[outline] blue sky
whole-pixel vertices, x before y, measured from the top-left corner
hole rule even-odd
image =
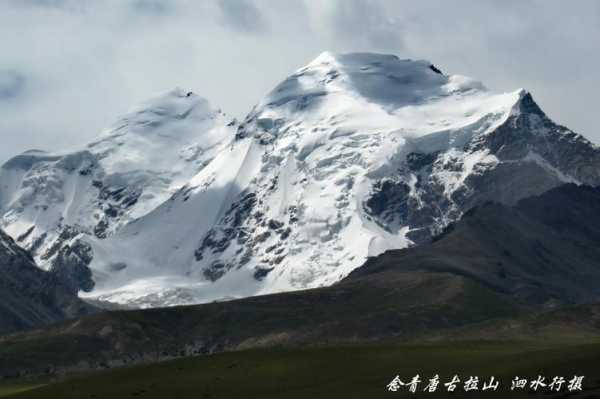
[[[531,91],[544,110],[554,119],[598,143],[600,138],[596,114],[600,87],[600,1],[569,2],[545,0],[489,1],[307,0],[0,0],[0,161],[27,149],[63,150],[85,144],[135,103],[176,86],[195,91],[231,115],[241,117],[280,80],[324,51],[370,51],[394,53],[403,58],[428,59],[447,73],[468,75],[499,91],[508,91],[523,87]]]

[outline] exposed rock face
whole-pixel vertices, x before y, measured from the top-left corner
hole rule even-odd
[[[78,299],[77,295],[78,287],[77,282],[72,286],[63,285],[64,279],[55,272],[47,272],[38,268],[29,253],[18,246],[11,237],[0,231],[0,333],[5,333],[33,327],[38,327],[65,319],[75,317],[92,312],[94,308]]]
[[[427,241],[442,230],[450,221],[458,219],[462,213],[476,205],[491,200],[514,205],[519,199],[542,193],[558,185],[569,182],[595,186],[600,184],[600,150],[582,136],[552,122],[535,103],[530,94],[524,94],[504,123],[485,135],[475,137],[462,147],[439,153],[409,153],[399,169],[403,173],[381,179],[374,184],[371,195],[365,203],[367,212],[381,225],[388,229],[400,226],[411,226],[407,236],[416,244]],[[485,154],[485,159],[473,159],[478,154]],[[411,192],[411,177],[416,189]]]
[[[85,242],[80,240],[76,240],[70,244],[61,247],[57,255],[53,258],[51,266],[49,270],[52,274],[75,294],[80,290],[88,292],[92,290],[95,284],[92,278],[92,272],[88,267],[93,257],[93,253],[90,245]]]

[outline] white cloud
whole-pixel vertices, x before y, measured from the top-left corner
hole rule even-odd
[[[329,12],[336,37],[352,49],[397,50],[403,48],[402,29],[395,12],[388,12],[380,1],[368,0],[337,0],[334,7]]]
[[[247,0],[218,0],[218,3],[222,16],[221,20],[228,26],[235,30],[252,33],[259,32],[263,32],[267,30],[267,25],[261,12],[254,4]]]

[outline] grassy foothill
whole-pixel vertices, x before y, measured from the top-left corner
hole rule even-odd
[[[176,360],[162,363],[111,370],[75,377],[41,386],[19,393],[26,386],[13,384],[0,387],[0,394],[7,398],[49,399],[118,398],[209,398],[213,399],[226,398],[298,398],[342,398],[445,397],[462,398],[497,397],[501,398],[524,397],[600,398],[600,339],[573,340],[551,340],[496,342],[443,342],[427,344],[398,344],[394,343],[350,346],[250,350]],[[545,376],[547,381],[558,375],[568,380],[574,375],[584,375],[583,391],[571,393],[565,389],[551,394],[547,389],[534,393],[527,389],[520,392],[510,391],[511,380],[516,376],[532,379],[540,375]],[[494,375],[501,384],[498,392],[464,392],[462,382],[451,396],[443,389],[435,393],[423,393],[427,380],[439,373],[442,387],[455,373],[464,381],[470,376],[479,376],[481,389],[483,381]],[[417,374],[423,379],[418,394],[411,394],[406,387],[397,392],[386,392],[386,385],[398,374],[404,382]]]

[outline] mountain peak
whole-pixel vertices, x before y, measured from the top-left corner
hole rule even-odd
[[[479,82],[461,75],[446,75],[426,60],[404,60],[392,55],[361,53],[339,54],[326,52],[285,79],[250,112],[239,126],[209,107],[207,100],[178,88],[137,106],[87,150],[98,160],[92,169],[85,163],[74,173],[55,168],[49,159],[26,173],[6,174],[1,203],[16,204],[3,210],[6,230],[38,255],[50,259],[58,246],[81,241],[97,284],[89,297],[145,306],[185,303],[328,285],[344,277],[370,255],[425,242],[473,206],[492,199],[509,204],[572,180],[596,186],[600,180],[600,152],[574,133],[543,116],[527,92],[497,93],[487,89]],[[31,187],[39,187],[42,180],[48,188],[38,195]],[[41,217],[52,222],[40,226]]]
[[[176,87],[176,88],[165,92],[159,93],[147,100],[136,105],[128,112],[124,115],[109,129],[104,132],[105,135],[112,135],[121,133],[125,129],[130,133],[149,135],[155,133],[165,136],[165,129],[160,129],[168,124],[172,125],[184,121],[201,121],[207,119],[213,119],[221,112],[212,108],[206,99],[192,92]]]
[[[259,104],[258,108],[272,108],[293,106],[290,111],[296,109],[303,110],[318,103],[325,97],[351,97],[349,101],[360,99],[370,104],[376,105],[389,112],[408,106],[412,106],[434,101],[458,94],[484,93],[488,92],[481,82],[459,75],[445,75],[429,61],[421,60],[401,59],[395,55],[372,53],[340,53],[324,52],[308,64],[299,69],[280,84]],[[343,106],[343,100],[339,98],[338,105]]]
[[[110,128],[102,132],[98,140],[88,145],[89,150],[98,155],[107,171],[121,173],[137,170],[156,170],[165,171],[170,170],[183,159],[194,160],[197,154],[227,139],[228,132],[221,129],[231,120],[218,109],[214,109],[206,99],[190,91],[175,87],[175,89],[158,94],[134,107]]]
[[[292,131],[292,126],[285,126],[284,121],[293,117],[300,118],[304,123],[334,127],[340,130],[353,130],[367,128],[372,131],[397,131],[401,136],[419,137],[437,132],[456,131],[485,118],[490,122],[501,123],[519,101],[520,92],[506,93],[491,92],[479,81],[460,75],[445,75],[429,61],[402,59],[394,55],[371,53],[354,53],[340,54],[325,52],[305,66],[296,71],[278,85],[257,105],[240,126],[236,137],[240,139],[252,134],[263,143],[270,143],[275,138]],[[439,151],[438,145],[430,151]]]
[[[397,105],[401,105],[421,101],[434,96],[448,94],[457,90],[484,89],[481,83],[465,77],[459,76],[445,75],[429,61],[423,60],[402,59],[395,55],[374,53],[335,53],[325,52],[299,71],[324,70],[330,75],[336,72],[346,77],[345,82],[359,93],[369,98],[375,98],[382,97]]]

